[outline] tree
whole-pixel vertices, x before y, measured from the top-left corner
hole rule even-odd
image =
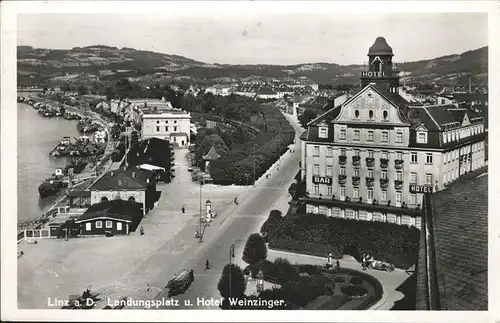
[[[298,117],[298,119],[302,127],[306,128],[309,122],[317,117],[317,113],[313,110],[309,109],[307,109],[303,112],[303,114]]]
[[[78,86],[77,91],[78,94],[80,95],[84,95],[88,93],[88,89],[83,85],[79,85],[81,86]]]
[[[225,298],[239,298],[243,296],[245,292],[246,286],[243,270],[238,266],[234,264],[227,264],[224,268],[218,283],[217,287],[219,291],[221,296]]]
[[[67,92],[71,91],[71,87],[68,83],[64,83],[60,85],[60,90],[63,92]]]
[[[259,233],[251,234],[247,240],[243,253],[242,259],[246,262],[251,265],[259,261],[267,258],[267,248],[264,237]]]

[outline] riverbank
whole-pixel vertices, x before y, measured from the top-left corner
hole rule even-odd
[[[60,206],[66,206],[66,195],[56,195],[54,201],[44,201],[46,205],[42,206],[43,201],[39,200],[40,216],[32,218],[36,211],[33,206],[23,212],[30,211],[32,215],[23,219],[18,216],[18,232],[27,229],[35,229],[43,227],[54,214]],[[117,144],[112,141],[108,141],[105,154],[100,159],[93,167],[88,169],[84,172],[84,176],[78,176],[84,180],[73,187],[86,190],[97,178],[96,169],[102,174],[106,173],[112,165],[111,157],[111,153],[115,148]],[[40,96],[34,93],[19,93],[18,95],[35,100],[37,102],[45,103],[56,106],[62,106],[68,111],[76,112],[89,117],[93,120],[101,125],[107,133],[109,138],[111,138],[109,125],[104,119],[94,113],[83,111],[76,107],[72,107]],[[23,184],[23,190],[28,184],[32,188],[33,183]],[[34,198],[33,193],[27,198]],[[60,126],[55,126],[57,130]],[[28,148],[20,148],[21,149],[30,149]],[[49,120],[44,120],[45,123]],[[60,135],[66,135],[62,133]]]

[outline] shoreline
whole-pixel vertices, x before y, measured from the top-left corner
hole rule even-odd
[[[39,216],[31,220],[23,220],[17,222],[17,230],[19,234],[26,230],[35,230],[44,228],[47,224],[51,222],[50,220],[53,216],[54,211],[63,204],[67,199],[66,194],[61,194],[61,196]],[[37,102],[41,102],[53,105],[62,106],[68,111],[76,112],[89,117],[94,121],[100,124],[110,139],[111,135],[108,123],[93,111],[83,111],[76,107],[71,106],[49,99],[41,97],[35,93],[18,92],[18,96],[26,97],[34,100]],[[111,153],[105,153],[101,159],[89,172],[94,172],[97,167],[103,167],[105,168],[103,172],[93,180],[88,179],[74,185],[73,188],[77,188],[82,185],[87,188],[95,182],[99,178],[108,171],[112,164],[112,162],[107,165],[102,165],[111,161],[110,157]],[[106,150],[108,150],[113,145],[113,141],[108,140]]]

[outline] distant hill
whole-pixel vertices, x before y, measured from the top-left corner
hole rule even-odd
[[[35,48],[28,46],[17,46],[18,80],[20,84],[27,82],[44,82],[52,80],[63,81],[72,81],[94,79],[109,81],[125,77],[143,77],[149,75],[163,75],[173,79],[182,76],[195,81],[218,81],[252,78],[295,78],[304,77],[320,84],[359,84],[359,75],[364,65],[342,65],[331,63],[309,63],[293,65],[245,65],[209,64],[181,56],[164,54],[150,51],[137,50],[132,48],[120,48],[102,45],[94,45],[83,47],[76,47],[68,50]],[[460,54],[445,56],[429,60],[401,63],[398,66],[404,81],[428,82],[450,84],[463,81],[466,73],[472,73],[475,84],[487,84],[488,62],[488,48],[484,47]]]

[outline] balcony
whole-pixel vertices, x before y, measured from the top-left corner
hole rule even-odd
[[[386,178],[381,178],[380,181],[380,187],[383,188],[387,188],[388,186],[388,182],[390,181]]]
[[[394,181],[395,183],[395,189],[402,189],[403,187],[403,181],[401,180],[396,180]]]
[[[359,186],[360,182],[360,177],[358,176],[352,176],[352,182],[353,186]]]
[[[403,167],[403,165],[404,161],[399,159],[398,159],[396,160],[395,161],[395,168],[398,169],[402,169]]]
[[[366,186],[369,187],[373,187],[374,182],[374,178],[372,177],[366,177]]]
[[[380,158],[380,164],[381,168],[387,168],[388,166],[388,164],[389,160],[385,158]]]
[[[366,166],[369,167],[373,167],[374,165],[374,158],[370,157],[368,157],[364,160],[366,160]]]
[[[341,165],[345,165],[347,160],[347,157],[343,155],[340,155],[339,158],[339,164]]]
[[[339,175],[338,178],[339,184],[346,184],[346,180],[347,176],[345,175]]]
[[[352,162],[353,166],[359,166],[360,164],[360,156],[353,156],[352,158]]]

